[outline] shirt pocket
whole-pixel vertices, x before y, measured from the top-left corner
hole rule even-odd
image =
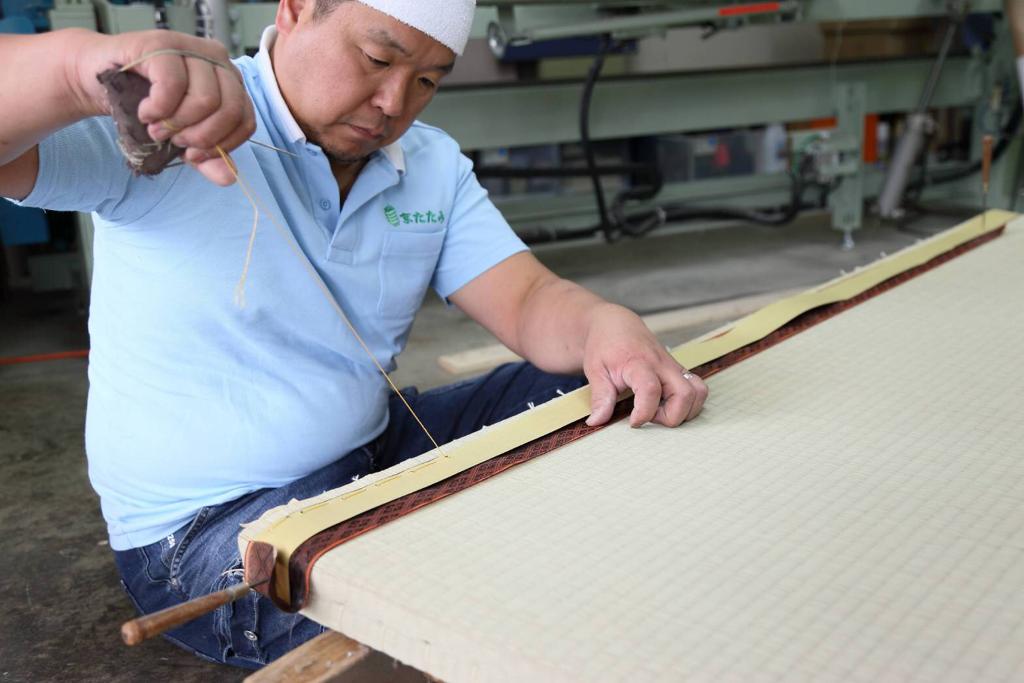
[[[386,234],[379,263],[380,295],[378,302],[378,314],[385,318],[412,318],[422,301],[437,264],[446,233],[442,230],[434,232],[390,231]]]

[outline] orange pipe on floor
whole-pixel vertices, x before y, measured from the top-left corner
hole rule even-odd
[[[67,351],[24,356],[5,357],[0,357],[0,366],[23,364],[47,361],[77,358],[87,358],[90,350],[75,350],[73,351]]]

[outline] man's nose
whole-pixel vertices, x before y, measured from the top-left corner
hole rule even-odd
[[[392,118],[398,118],[403,111],[406,89],[405,79],[398,74],[394,74],[382,82],[375,93],[373,103],[385,115]]]

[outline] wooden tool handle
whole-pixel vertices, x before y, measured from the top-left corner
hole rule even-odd
[[[122,638],[127,645],[136,645],[167,630],[197,618],[246,595],[251,588],[248,583],[241,583],[218,592],[209,594],[189,601],[124,623],[121,629]]]
[[[993,137],[990,133],[983,136],[982,143],[982,179],[983,191],[987,192],[989,184],[993,153]]]

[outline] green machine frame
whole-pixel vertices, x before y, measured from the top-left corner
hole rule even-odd
[[[592,140],[681,133],[835,117],[838,125],[824,143],[830,163],[827,170],[842,181],[829,198],[833,226],[848,237],[862,224],[864,205],[879,193],[885,171],[860,163],[865,114],[914,111],[934,60],[930,59],[895,59],[883,62],[824,64],[686,73],[616,76],[599,81],[593,95],[590,126]],[[755,3],[751,0],[563,0],[559,2],[532,0],[480,0],[472,36],[486,39],[497,54],[505,45],[574,36],[603,34],[625,39],[658,35],[673,27],[713,24],[722,29],[742,30],[746,24],[770,22],[831,22],[947,16],[950,0],[785,0]],[[565,143],[579,141],[578,110],[583,88],[580,78],[445,87],[420,118],[451,133],[466,150]],[[970,11],[995,14],[996,40],[989,51],[948,57],[930,106],[974,108],[973,158],[980,157],[981,139],[996,117],[993,93],[1001,89],[1003,109],[1020,97],[1010,33],[1001,16],[1002,0],[974,0]],[[789,195],[789,177],[784,173],[665,184],[656,201],[744,208],[785,204]],[[516,228],[544,225],[572,228],[595,224],[596,212],[591,192],[580,192],[551,196],[509,196],[495,201]],[[276,3],[230,3],[231,51],[236,54],[254,50],[263,28],[273,22]],[[1021,161],[1020,140],[1014,140],[993,168],[988,206],[1016,209]],[[115,32],[152,27],[152,12],[147,6],[110,4],[107,0],[94,0],[101,30]],[[980,183],[976,176],[925,189],[922,198],[965,207],[982,206]],[[195,14],[183,0],[168,4],[170,27],[190,32]],[[81,12],[83,0],[58,0],[53,19],[62,26],[61,12]],[[754,5],[772,10],[760,12],[729,11]]]

